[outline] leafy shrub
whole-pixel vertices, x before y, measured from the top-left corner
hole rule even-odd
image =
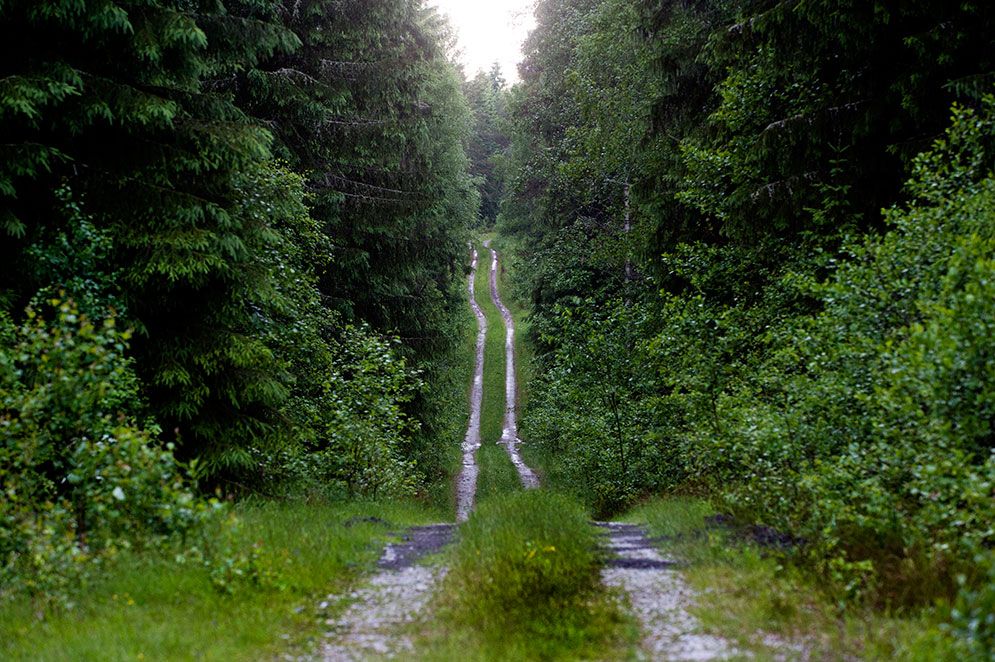
[[[345,331],[342,343],[335,356],[330,374],[326,377],[324,397],[328,403],[324,442],[320,455],[329,466],[338,466],[337,477],[346,483],[350,492],[376,497],[412,493],[419,480],[413,463],[404,459],[402,452],[407,436],[417,429],[417,424],[405,416],[402,406],[411,399],[418,384],[392,344],[375,336],[367,329],[349,327]]]
[[[990,660],[995,648],[995,563],[990,556],[981,562],[988,565],[986,581],[982,581],[977,587],[963,586],[956,599],[949,624],[946,629],[955,635],[965,646],[968,660]]]
[[[569,486],[574,493],[592,507],[597,516],[608,516],[625,508],[638,496],[653,488],[658,473],[655,466],[662,458],[645,435],[649,412],[641,405],[652,384],[651,376],[644,371],[641,353],[637,350],[645,323],[645,307],[615,302],[598,305],[588,298],[573,306],[558,306],[556,316],[547,322],[550,329],[544,341],[559,343],[549,368],[532,387],[534,398],[523,417],[523,436],[544,450],[546,468],[558,485]]]
[[[824,313],[790,328],[784,342],[762,368],[781,377],[782,404],[760,401],[747,390],[732,396],[723,414],[731,424],[729,434],[700,448],[713,466],[757,467],[726,492],[730,508],[807,538],[814,557],[830,559],[824,567],[855,595],[881,574],[881,585],[899,600],[920,599],[949,588],[955,571],[971,572],[971,560],[993,543],[995,463],[991,441],[995,416],[995,350],[992,343],[995,315],[995,182],[983,144],[995,125],[995,101],[990,101],[988,116],[958,109],[946,139],[918,159],[910,191],[918,199],[908,208],[889,211],[890,233],[861,242],[823,290]],[[735,480],[731,472],[718,471],[717,480]]]
[[[368,327],[347,326],[332,339],[325,341],[313,356],[315,365],[310,370],[322,373],[313,393],[299,398],[294,416],[306,416],[295,444],[289,444],[274,452],[256,449],[259,487],[286,494],[319,496],[335,498],[348,495],[378,497],[409,495],[416,491],[422,478],[406,450],[412,436],[418,429],[418,422],[408,417],[403,410],[421,384],[418,376],[398,354],[397,343],[377,337]]]
[[[725,509],[745,521],[771,526],[806,542],[795,551],[821,571],[841,600],[873,599],[894,604],[922,603],[957,593],[956,577],[964,574],[966,591],[988,582],[980,559],[995,544],[993,487],[995,480],[995,183],[991,137],[995,132],[995,99],[988,98],[982,111],[955,109],[947,136],[917,160],[908,189],[912,202],[886,212],[887,233],[850,240],[841,260],[819,250],[787,261],[791,269],[772,269],[762,255],[785,247],[690,244],[677,247],[663,257],[667,289],[658,301],[578,300],[564,304],[556,316],[540,310],[545,336],[555,348],[522,426],[528,437],[556,455],[554,476],[602,507],[615,510],[648,491],[703,488],[716,495]],[[625,413],[627,449],[647,459],[620,471],[610,409],[598,403],[599,381],[610,382]],[[605,486],[619,486],[624,478],[629,488],[604,501]],[[834,271],[822,284],[818,275],[825,266]]]
[[[66,594],[92,563],[134,546],[156,546],[162,539],[189,534],[221,506],[196,498],[169,448],[160,448],[156,442],[157,429],[150,423],[140,423],[138,385],[125,351],[130,333],[118,330],[113,314],[102,321],[91,321],[70,301],[51,299],[42,306],[28,309],[26,321],[17,329],[9,319],[0,319],[0,431],[0,487],[5,495],[0,507],[0,581],[5,587],[58,597]]]

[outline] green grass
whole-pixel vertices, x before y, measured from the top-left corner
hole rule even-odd
[[[265,659],[289,648],[301,647],[323,631],[322,621],[329,616],[316,609],[323,595],[343,590],[373,566],[387,537],[405,526],[439,520],[442,512],[412,503],[377,504],[373,503],[314,504],[269,502],[238,506],[241,523],[235,544],[246,550],[259,543],[260,562],[276,579],[274,588],[255,588],[247,584],[237,585],[233,595],[223,595],[213,587],[207,570],[198,564],[178,565],[150,553],[121,557],[87,587],[73,611],[37,613],[34,605],[25,600],[9,603],[0,608],[0,658],[7,660],[184,660],[188,659],[223,660]],[[380,521],[363,521],[374,516]]]
[[[760,660],[773,659],[779,649],[783,652],[786,642],[797,642],[809,650],[811,659],[922,660],[967,659],[957,649],[957,643],[939,628],[939,609],[910,613],[889,614],[852,605],[843,611],[822,591],[811,573],[786,563],[753,545],[731,540],[723,531],[703,529],[705,517],[715,512],[705,500],[687,498],[662,498],[646,503],[627,514],[624,520],[647,524],[651,535],[670,538],[662,547],[688,563],[683,575],[698,595],[694,612],[707,630],[725,637]]]
[[[631,651],[636,632],[616,597],[602,588],[595,530],[581,506],[567,498],[548,491],[521,491],[483,503],[460,530],[457,545],[449,553],[450,570],[435,601],[437,617],[421,645],[424,659],[452,660],[526,660],[625,659]]]
[[[477,502],[482,503],[493,499],[502,497],[522,489],[520,478],[504,447],[493,443],[482,445],[477,454],[477,459],[479,470],[477,489]]]

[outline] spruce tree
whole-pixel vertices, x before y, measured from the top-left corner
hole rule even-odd
[[[0,42],[2,50],[0,201],[2,258],[15,268],[4,270],[0,286],[16,311],[49,276],[32,269],[27,248],[45,240],[67,222],[53,191],[64,182],[97,227],[112,239],[108,269],[118,275],[119,297],[138,332],[135,363],[153,411],[169,436],[182,440],[186,455],[205,455],[219,469],[249,463],[248,446],[272,438],[280,430],[279,409],[286,396],[288,376],[259,332],[272,298],[272,278],[260,259],[273,241],[273,231],[252,200],[259,169],[269,158],[269,135],[220,93],[217,81],[252,67],[259,57],[294,48],[298,40],[285,29],[251,15],[233,16],[219,0],[12,0],[0,6]]]
[[[461,309],[459,263],[464,250],[466,229],[476,210],[476,198],[468,174],[464,149],[469,135],[469,113],[459,88],[458,76],[446,53],[447,29],[436,13],[411,0],[380,2],[306,0],[280,3],[278,16],[285,26],[299,36],[303,46],[292,53],[277,53],[237,79],[233,87],[238,105],[275,133],[274,151],[305,176],[314,219],[330,244],[330,259],[321,261],[319,284],[324,305],[344,323],[365,322],[378,334],[399,336],[403,352],[434,380],[434,370],[446,364],[440,357],[453,348],[454,325]],[[408,407],[425,425],[425,435],[433,434],[433,421],[442,415],[433,399],[422,397]]]

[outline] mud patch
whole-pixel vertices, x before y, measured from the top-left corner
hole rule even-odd
[[[378,562],[378,568],[385,570],[398,570],[413,566],[416,562],[426,556],[437,553],[452,541],[455,528],[453,524],[435,524],[411,528],[403,534],[400,542],[388,544]]]
[[[705,518],[705,528],[713,530],[721,530],[727,532],[732,539],[742,542],[751,543],[768,550],[787,551],[805,545],[805,540],[764,525],[750,525],[744,526],[736,522],[734,518],[728,515],[716,514]]]

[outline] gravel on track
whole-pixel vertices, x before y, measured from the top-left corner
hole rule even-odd
[[[627,594],[633,613],[641,624],[643,635],[641,659],[662,660],[677,662],[742,658],[743,654],[735,649],[723,639],[700,632],[700,625],[688,610],[693,601],[694,593],[677,572],[675,560],[664,557],[648,539],[645,531],[637,525],[616,523],[597,523],[606,530],[608,550],[613,553],[602,572],[603,581],[608,586],[620,589]]]
[[[408,629],[422,616],[436,585],[445,576],[445,568],[418,564],[419,560],[428,555],[436,553],[451,541],[454,529],[453,524],[438,524],[411,528],[400,542],[387,545],[378,563],[380,571],[364,586],[342,596],[331,595],[318,608],[327,609],[331,601],[342,600],[352,602],[339,617],[327,620],[326,640],[317,659],[329,662],[350,662],[374,659],[389,659],[409,657],[415,648]]]

